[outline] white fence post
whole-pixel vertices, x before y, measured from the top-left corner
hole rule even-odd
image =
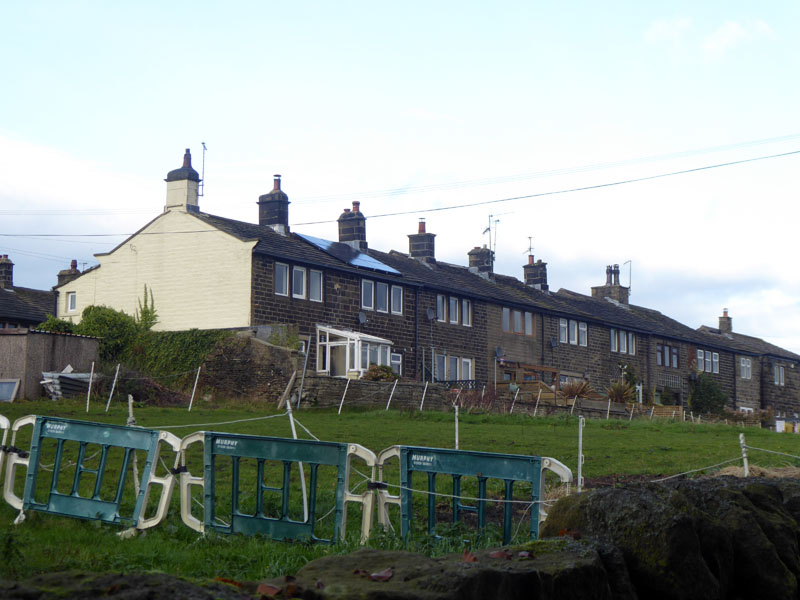
[[[459,448],[459,408],[458,404],[454,404],[455,414],[455,449],[458,450]]]
[[[582,477],[584,459],[583,452],[583,432],[585,424],[585,418],[582,416],[579,417],[579,429],[578,452],[577,482],[577,493],[581,493],[583,485],[583,475]]]
[[[390,394],[389,398],[387,402],[386,409],[388,412],[393,395],[394,392],[398,381],[398,379],[395,379],[394,384],[390,393]]]
[[[428,385],[428,383],[426,380],[425,384],[419,410],[422,411],[426,394]]]
[[[742,455],[744,475],[744,477],[749,477],[749,466],[746,447],[744,433],[740,433],[739,438]]]
[[[342,396],[337,414],[339,414],[340,415],[348,388],[351,380],[349,378],[346,383],[346,386]]]
[[[105,411],[107,414],[110,404],[116,385],[120,368],[120,364],[118,363],[116,370],[114,379],[112,385],[111,391],[105,408]]]
[[[303,464],[299,462],[298,464],[303,502],[303,520],[308,522],[308,505],[306,485]],[[292,410],[291,399],[288,399],[286,403],[293,439],[298,439]]]
[[[93,379],[93,375],[95,364],[92,360],[90,375],[89,384],[87,392],[86,405],[86,412],[89,413],[89,402],[91,391]]]
[[[198,367],[196,376],[192,392],[188,409],[190,412],[192,407],[195,394],[195,393],[199,378],[201,367],[202,365]]]
[[[537,413],[539,403],[541,396],[542,391],[540,387],[538,394],[533,415],[535,417]]]
[[[519,393],[519,387],[515,392],[511,407],[509,413],[509,414],[513,413],[513,410],[515,402]]]

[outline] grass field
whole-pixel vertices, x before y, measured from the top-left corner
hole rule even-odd
[[[167,522],[132,539],[120,540],[116,535],[120,528],[89,521],[55,517],[29,511],[28,518],[18,526],[11,525],[17,511],[0,501],[0,575],[9,579],[47,571],[82,569],[105,571],[156,571],[197,578],[226,577],[251,581],[294,572],[308,561],[326,554],[346,552],[358,547],[355,529],[359,516],[351,511],[348,524],[350,534],[346,542],[329,545],[300,542],[276,542],[264,538],[210,533],[203,538],[180,521],[177,487]],[[588,482],[619,476],[667,476],[720,463],[740,456],[738,437],[741,428],[722,425],[697,425],[645,420],[638,422],[589,420],[584,431],[584,475]],[[386,411],[348,412],[347,406],[341,416],[332,410],[302,410],[296,417],[321,440],[356,443],[377,452],[394,444],[452,448],[454,441],[453,414]],[[460,416],[460,449],[516,454],[551,456],[577,471],[578,418],[532,418],[528,416],[470,414]],[[261,406],[229,403],[213,407],[198,405],[190,413],[180,408],[135,407],[137,425],[148,428],[180,427],[169,430],[180,437],[201,429],[264,436],[292,437],[287,416],[219,425],[209,424],[274,415],[275,411]],[[107,415],[100,403],[93,404],[87,416],[84,403],[40,401],[2,405],[0,412],[12,421],[26,414],[48,415],[122,425],[127,420],[127,406],[113,404]],[[453,537],[435,543],[422,534],[415,536],[410,547],[429,553],[447,552],[466,543],[498,543],[497,529],[490,528],[488,536],[479,539],[469,532],[452,530]],[[800,454],[800,436],[749,428],[744,431],[750,446],[796,455]],[[752,463],[765,467],[796,466],[797,460],[783,456],[750,451]],[[370,544],[385,548],[403,548],[403,541],[393,534],[376,534]],[[218,473],[221,490],[230,485],[230,472]],[[189,463],[193,474],[201,474],[197,456]],[[19,438],[16,445],[26,449],[30,439]],[[473,494],[475,489],[465,485],[464,494]],[[331,518],[322,525],[330,532]],[[21,475],[16,489],[21,496]],[[388,471],[389,481],[397,474]]]

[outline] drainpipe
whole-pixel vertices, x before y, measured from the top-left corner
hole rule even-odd
[[[421,381],[424,368],[424,357],[423,360],[423,369],[419,369],[420,364],[419,351],[419,320],[420,316],[419,305],[419,287],[415,287],[415,292],[415,334],[414,332],[415,340],[415,371],[419,371],[419,381]]]

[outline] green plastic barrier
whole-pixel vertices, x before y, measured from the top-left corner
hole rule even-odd
[[[389,526],[388,506],[392,504],[399,505],[401,510],[401,531],[404,538],[411,532],[412,518],[413,473],[417,472],[427,477],[427,489],[415,491],[427,495],[427,529],[429,534],[435,535],[437,496],[448,496],[452,506],[452,519],[454,523],[463,520],[464,513],[476,513],[479,530],[484,531],[486,524],[486,508],[489,503],[502,503],[504,544],[510,543],[512,535],[513,508],[515,504],[522,506],[531,505],[531,511],[529,534],[531,539],[538,539],[539,524],[547,514],[541,509],[540,499],[544,497],[544,477],[543,470],[548,469],[557,473],[563,483],[572,482],[572,472],[556,459],[544,457],[404,446],[393,446],[378,454],[377,463],[379,486],[384,489],[377,489],[378,520],[385,527]],[[394,457],[400,458],[400,477],[399,494],[392,495],[387,492],[388,485],[383,479],[383,471],[386,461]],[[475,477],[477,481],[477,496],[471,499],[475,504],[465,504],[461,489],[463,477]],[[487,497],[487,482],[490,478],[503,481],[503,497],[499,499]],[[527,482],[531,488],[530,497],[518,502],[513,498],[513,485],[518,482]],[[436,484],[437,475],[450,476],[452,483],[451,494],[437,493]]]
[[[360,445],[352,444],[210,432],[198,432],[185,437],[181,446],[181,515],[186,525],[202,533],[211,530],[249,535],[265,535],[275,539],[308,539],[329,543],[345,535],[347,515],[346,506],[349,502],[361,503],[362,507],[361,540],[366,540],[371,529],[373,505],[372,489],[367,489],[361,494],[350,493],[351,459],[356,456],[364,460],[371,471],[369,479],[374,479],[375,454]],[[314,532],[317,521],[317,501],[319,489],[318,472],[322,465],[336,468],[333,535],[329,538],[318,537]],[[186,466],[187,448],[196,443],[203,443],[203,477],[193,476]],[[308,469],[307,496],[302,492],[292,499],[290,488],[290,477],[292,465]],[[282,464],[282,485],[269,486],[265,482],[265,465],[267,461]],[[230,498],[222,502],[216,480],[218,469],[229,469],[231,474]],[[200,487],[203,492],[203,520],[192,514],[192,487]],[[304,513],[302,519],[292,519],[289,503],[303,501]],[[266,494],[280,497],[279,507],[267,507],[264,500]],[[248,464],[254,477],[246,481],[241,466],[243,459],[250,459]],[[243,507],[242,497],[244,493],[256,495],[248,510]]]
[[[148,528],[157,525],[166,515],[176,476],[171,472],[162,478],[154,473],[158,461],[162,442],[167,443],[177,453],[180,448],[180,439],[170,433],[133,427],[112,425],[40,416],[28,416],[17,420],[12,427],[12,451],[9,455],[4,488],[4,497],[9,504],[22,511],[16,522],[21,522],[27,510],[130,526],[131,530]],[[26,452],[14,447],[18,431],[27,424],[33,426],[30,451]],[[153,485],[161,485],[162,491],[154,516],[148,519],[144,514]],[[21,465],[27,469],[23,497],[19,498],[13,493],[17,470]],[[54,447],[53,465],[43,465],[43,449],[49,439]],[[141,474],[126,495],[126,481],[140,468]],[[134,454],[136,450],[145,452],[145,460],[134,468]],[[108,460],[112,451],[122,453],[121,465]],[[63,472],[75,468],[71,483],[62,479]],[[86,455],[88,448],[97,448],[90,457]],[[96,458],[97,466],[91,467],[87,464]],[[126,511],[121,511],[123,499],[127,502]],[[73,459],[72,454],[76,449],[78,454]]]

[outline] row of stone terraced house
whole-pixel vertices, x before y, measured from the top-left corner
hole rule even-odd
[[[467,253],[468,267],[440,262],[435,257],[435,234],[426,231],[424,220],[409,238],[408,252],[382,252],[368,246],[365,217],[356,201],[338,217],[338,241],[329,241],[289,231],[289,198],[281,189],[280,175],[275,177],[274,189],[258,199],[258,224],[202,213],[198,204],[198,178],[187,149],[182,167],[168,173],[165,211],[110,252],[97,255],[100,264],[57,286],[59,317],[76,320],[86,305],[102,304],[133,313],[146,285],[156,300],[161,329],[216,328],[247,328],[278,323],[295,326],[309,353],[309,363],[318,373],[341,377],[362,375],[371,363],[389,366],[409,379],[469,382],[540,380],[556,386],[570,379],[588,380],[599,392],[620,378],[623,368],[635,375],[656,399],[687,402],[690,380],[699,371],[710,373],[728,394],[732,407],[750,409],[772,406],[781,411],[795,412],[800,404],[800,356],[754,338],[733,332],[727,311],[719,320],[719,327],[694,330],[658,312],[628,303],[628,288],[619,284],[619,267],[607,267],[605,284],[591,289],[591,295],[548,290],[546,264],[531,257],[522,268],[523,280],[493,272],[494,257],[489,249],[475,247]]]

